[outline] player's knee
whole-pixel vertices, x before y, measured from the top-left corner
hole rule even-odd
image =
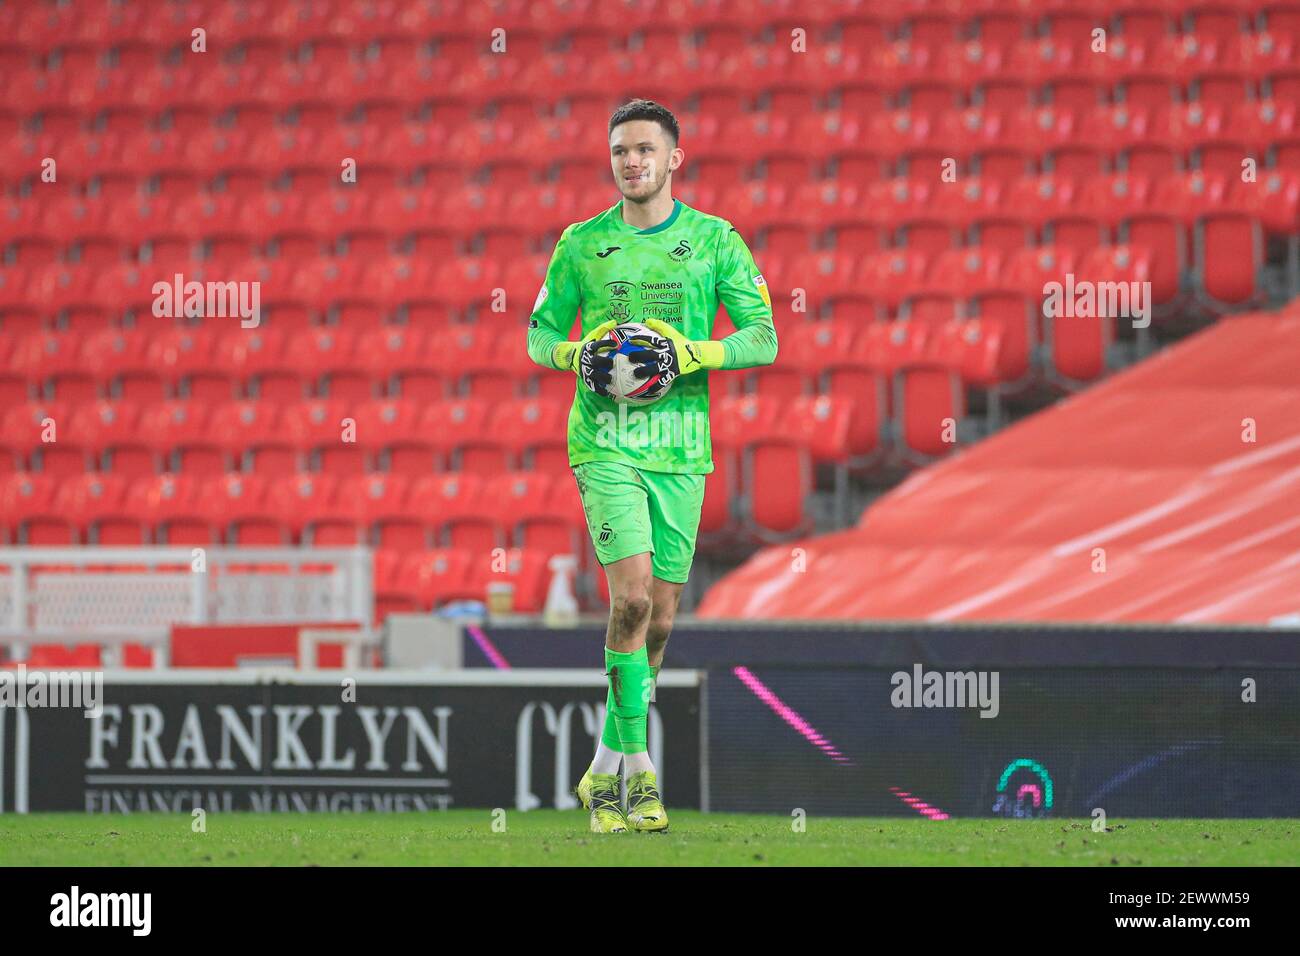
[[[613,597],[611,609],[611,617],[617,630],[622,633],[628,633],[639,629],[647,622],[651,612],[651,600],[648,594],[632,593]]]
[[[672,618],[659,615],[652,613],[646,637],[647,646],[652,648],[661,647],[667,643],[672,629]]]

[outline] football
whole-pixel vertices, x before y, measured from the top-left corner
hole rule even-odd
[[[660,399],[670,390],[674,376],[667,370],[665,351],[667,343],[663,336],[639,323],[625,323],[617,326],[607,334],[606,338],[618,346],[613,355],[612,380],[609,387],[612,396],[616,402],[634,405],[649,405]],[[649,378],[637,378],[633,372],[641,365],[628,356],[647,347],[662,357],[658,368]]]

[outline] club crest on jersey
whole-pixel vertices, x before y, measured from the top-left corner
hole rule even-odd
[[[693,252],[687,239],[683,239],[667,254],[675,261],[679,262],[688,260],[692,258]]]
[[[547,299],[549,294],[548,289],[544,283],[539,290],[533,308],[533,313],[540,309]]]
[[[752,280],[767,307],[771,308],[770,292],[763,276],[761,274],[754,276]]]

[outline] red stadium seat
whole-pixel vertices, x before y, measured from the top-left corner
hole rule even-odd
[[[286,436],[279,407],[273,402],[250,400],[221,403],[213,407],[208,420],[208,436],[214,446],[222,450],[227,461],[238,470],[263,476],[290,473],[298,469],[298,450]]]
[[[318,395],[355,404],[369,400],[376,395],[376,385],[366,369],[358,365],[355,353],[356,334],[346,327],[313,329],[304,339],[298,338],[299,351],[295,350],[297,360],[311,370],[316,383],[315,391]]]
[[[513,458],[508,441],[494,435],[489,427],[491,404],[482,400],[465,399],[437,403],[428,407],[422,422],[427,433],[437,436],[445,453],[451,456],[455,469],[467,473],[489,476],[511,468]]]
[[[806,499],[812,488],[811,457],[807,449],[795,443],[781,421],[788,403],[780,399],[765,399],[761,395],[722,399],[717,404],[713,430],[714,446],[738,452],[741,465],[741,492],[744,504],[745,526],[749,534],[760,540],[776,539],[808,529],[811,521]]]
[[[1250,214],[1259,221],[1269,235],[1294,237],[1300,230],[1300,174],[1274,170],[1261,173],[1255,182],[1247,182],[1237,179],[1231,183],[1229,201],[1234,208],[1249,210]]]
[[[61,436],[67,438],[75,406],[71,403],[54,401],[49,402],[35,401],[15,406],[6,410],[0,418],[0,445],[7,449],[10,457],[20,462],[29,462],[33,471],[39,466],[42,450],[52,444],[57,446]],[[79,462],[84,451],[78,448],[75,453]],[[62,472],[82,470],[84,466],[73,469],[61,468]]]
[[[479,600],[485,600],[492,584],[509,583],[512,587],[512,610],[517,613],[538,613],[542,610],[551,576],[548,566],[549,555],[529,549],[511,548],[503,550],[497,555],[471,553],[468,579],[470,592]]]
[[[24,473],[15,473],[0,479],[0,521],[7,530],[7,540],[13,543],[35,546],[57,546],[77,543],[77,529],[67,514],[57,508],[55,502],[61,479],[48,475]]]
[[[341,476],[360,475],[370,468],[370,454],[356,430],[355,407],[346,402],[335,400],[314,400],[297,403],[284,409],[284,424],[286,435],[307,458],[313,470]]]
[[[965,418],[965,394],[957,371],[933,361],[904,365],[894,379],[893,399],[896,433],[899,437],[899,452],[904,460],[920,464],[949,453],[955,448],[958,424]]]
[[[211,414],[211,405],[176,399],[143,407],[140,418],[141,431],[159,451],[164,470],[170,472],[224,472],[230,465],[225,449],[210,437],[208,425]]]
[[[567,475],[569,471],[567,443],[567,426],[569,414],[569,402],[558,402],[540,398],[529,398],[502,402],[492,414],[490,427],[509,447],[516,460],[532,470],[553,475]]]
[[[1041,287],[1032,294],[1011,290],[993,290],[975,295],[968,303],[967,312],[970,321],[979,321],[989,330],[997,329],[999,333],[999,353],[997,379],[1004,383],[1021,383],[1030,376],[1034,352],[1040,339],[1039,324],[1042,298]]]
[[[443,462],[436,440],[423,427],[423,410],[419,403],[408,400],[377,400],[357,406],[356,417],[359,440],[371,451],[372,459],[381,470],[415,477],[440,470]]]
[[[964,383],[996,390],[1007,380],[1002,371],[1001,341],[1003,328],[1000,323],[971,318],[951,322],[934,331],[935,339],[931,349],[944,365],[958,372]]]
[[[535,366],[522,364],[526,358],[519,350],[517,341],[494,323],[481,323],[473,326],[465,325],[450,327],[431,336],[429,351],[434,367],[446,381],[455,383],[457,379],[465,397],[497,402],[510,400],[516,396],[522,373],[527,374]]]
[[[847,463],[851,455],[854,406],[850,401],[825,395],[809,396],[793,398],[786,419],[787,429],[799,444],[809,449],[815,462]]]
[[[897,309],[901,301],[925,287],[925,277],[930,265],[930,257],[906,251],[892,251],[865,257],[860,264],[856,277],[856,287],[864,293],[875,297],[892,311]]]
[[[139,409],[134,403],[101,401],[91,405],[74,407],[62,443],[69,462],[63,472],[71,474],[98,465],[106,465],[120,475],[153,474],[157,461],[157,452],[139,437]],[[41,456],[48,471],[50,462],[47,456]]]
[[[361,543],[369,543],[377,547],[401,550],[417,550],[428,546],[432,528],[431,516],[411,507],[411,477],[402,474],[372,473],[346,477],[340,481],[335,505],[346,518],[353,520],[362,531]]]
[[[55,501],[59,513],[66,515],[69,521],[79,529],[78,538],[81,543],[106,546],[143,544],[145,540],[145,528],[127,519],[124,514],[125,500],[131,480],[122,474],[86,474],[68,477],[61,482]]]
[[[152,335],[146,353],[147,361],[158,368],[172,382],[175,394],[203,401],[212,402],[234,399],[238,393],[238,378],[217,363],[217,330],[213,327],[162,330]]]
[[[218,336],[215,348],[215,361],[229,372],[248,396],[279,403],[291,403],[304,399],[308,390],[304,374],[296,355],[291,355],[290,343],[296,341],[285,328],[274,326],[245,330],[230,330]]]
[[[95,378],[81,360],[82,338],[78,333],[36,332],[24,336],[16,342],[10,360],[15,371],[20,372],[34,385],[38,393],[60,401],[91,402],[98,397]]]
[[[1247,209],[1224,208],[1205,212],[1198,219],[1195,229],[1195,272],[1198,282],[1195,294],[1215,311],[1258,304],[1262,299],[1261,274],[1266,258],[1263,230],[1260,221]]]
[[[1093,283],[1097,291],[1090,314],[1078,315],[1069,303],[1062,303],[1068,311],[1063,314],[1051,314],[1045,304],[1043,311],[1043,333],[1046,350],[1048,376],[1055,381],[1069,385],[1098,379],[1107,371],[1107,352],[1114,337],[1119,311],[1102,302],[1112,302],[1104,289],[1128,290],[1128,286],[1113,286],[1109,284],[1148,281],[1150,263],[1148,258],[1127,247],[1098,248],[1082,259],[1077,267],[1081,278]],[[1114,302],[1128,302],[1131,314],[1137,305],[1125,290]],[[1149,309],[1153,305],[1149,301],[1144,304]]]
[[[172,473],[164,473],[153,477],[135,480],[128,490],[123,510],[127,515],[146,522],[152,526],[151,538],[155,543],[176,546],[204,546],[220,543],[220,528],[213,522],[205,495],[206,476]]]
[[[534,550],[547,555],[564,554],[582,555],[580,532],[585,532],[585,525],[579,526],[564,515],[553,512],[550,508],[557,481],[572,481],[541,472],[507,472],[488,479],[483,485],[483,500],[492,510],[500,527],[508,529],[513,546]]]
[[[481,599],[482,595],[476,594],[469,580],[472,561],[467,553],[453,549],[433,549],[408,555],[403,558],[402,570],[403,580],[409,580],[421,607],[433,609],[454,600]]]
[[[229,546],[244,546],[281,547],[293,543],[293,528],[274,509],[269,500],[270,482],[266,477],[254,474],[229,473],[207,477],[202,490],[208,514],[216,527],[221,529],[222,540]]]
[[[940,254],[934,261],[923,287],[918,294],[927,294],[964,299],[983,289],[999,286],[1003,256],[999,250],[979,247],[968,247],[963,249],[956,249]],[[938,314],[941,318],[947,319],[949,310],[945,306]]]
[[[491,511],[483,500],[484,478],[473,474],[450,473],[438,475],[429,475],[416,479],[412,485],[409,502],[412,509],[423,516],[435,527],[441,544],[463,550],[476,556],[485,556],[505,542],[505,536],[497,521],[495,512]]]
[[[290,479],[274,483],[268,493],[269,500],[285,508],[290,520],[296,524],[303,544],[318,547],[348,547],[366,543],[366,492],[364,481],[367,476],[358,474],[346,475],[299,473]]]
[[[729,532],[733,524],[733,511],[738,493],[737,454],[733,449],[722,447],[715,441],[713,447],[714,471],[706,477],[705,491],[697,533],[704,542]],[[603,580],[604,574],[597,572],[597,578]]]

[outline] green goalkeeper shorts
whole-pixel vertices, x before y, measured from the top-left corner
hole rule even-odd
[[[704,494],[706,475],[646,471],[624,463],[597,461],[572,466],[597,557],[603,566],[627,557],[646,552],[652,552],[652,574],[670,583],[686,583],[693,559]]]

